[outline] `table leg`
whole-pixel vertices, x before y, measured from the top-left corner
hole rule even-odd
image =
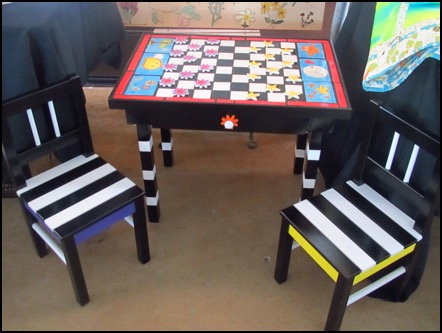
[[[172,135],[171,130],[169,129],[162,129],[160,130],[161,136],[161,149],[163,153],[163,162],[165,167],[172,167],[174,162],[173,156]]]
[[[148,217],[150,222],[159,222],[160,214],[159,197],[157,185],[156,169],[153,146],[152,130],[150,125],[144,124],[137,124],[138,144],[140,153],[142,170],[147,206]]]
[[[303,168],[302,191],[301,196],[301,200],[311,197],[314,193],[315,185],[319,163],[323,133],[324,132],[320,130],[316,130],[318,131],[308,132],[305,153],[305,158]]]
[[[301,174],[303,169],[304,162],[305,150],[307,139],[307,131],[306,133],[297,135],[296,146],[295,152],[294,167],[293,169],[295,174]]]
[[[257,148],[257,144],[255,140],[254,139],[254,132],[249,132],[249,140],[248,145],[249,149],[253,149]]]

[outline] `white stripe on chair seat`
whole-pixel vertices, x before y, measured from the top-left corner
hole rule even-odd
[[[37,211],[51,204],[56,201],[69,195],[75,192],[101,178],[111,173],[116,170],[111,164],[105,164],[85,174],[80,177],[73,180],[27,203],[32,210]],[[47,172],[50,173],[51,169]]]
[[[418,240],[421,240],[422,236],[415,230],[413,229],[414,221],[407,215],[366,184],[359,186],[352,181],[347,181],[347,184],[350,186],[385,214],[399,225],[405,230]]]
[[[317,229],[321,231],[327,239],[331,242],[350,260],[361,270],[364,271],[376,265],[376,262],[368,255],[344,233],[331,222],[326,216],[307,200],[295,203],[294,207],[298,209]]]
[[[58,227],[81,215],[99,205],[105,202],[131,188],[135,186],[133,182],[127,178],[121,180],[102,190],[83,200],[78,202],[66,209],[48,218],[45,222],[48,227],[53,230]]]
[[[81,155],[78,156],[61,164],[56,166],[45,172],[39,174],[31,178],[26,181],[27,186],[24,188],[17,191],[17,195],[19,196],[24,193],[44,183],[65,173],[96,158],[99,156],[95,154],[88,157]]]
[[[391,255],[396,254],[405,248],[399,243],[399,242],[380,227],[334,189],[330,189],[321,193],[328,201],[372,239],[388,252]]]

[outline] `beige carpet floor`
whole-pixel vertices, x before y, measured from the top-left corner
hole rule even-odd
[[[299,195],[301,176],[292,174],[293,158],[296,136],[256,133],[257,149],[248,149],[248,133],[203,132],[174,130],[173,135],[175,165],[171,168],[163,168],[161,152],[156,144],[157,173],[161,207],[160,223],[148,223],[151,261],[143,266],[136,259],[132,229],[123,222],[82,245],[79,250],[91,302],[81,308],[75,300],[65,265],[52,253],[40,260],[35,254],[16,198],[2,198],[2,331],[31,330],[139,330],[143,331],[184,330],[254,330],[292,331],[322,330],[325,323],[334,283],[302,250],[294,250],[287,283],[279,285],[273,278],[280,222],[279,210],[296,202]],[[396,330],[413,331],[440,330],[440,219],[435,218],[428,263],[419,289],[404,303],[391,303],[367,297],[348,307],[341,329],[347,331],[391,331]],[[126,123],[123,111],[108,109],[107,104],[110,88],[85,88],[90,123],[97,152],[143,187],[135,127]],[[159,130],[154,129],[154,141],[159,143]],[[322,181],[318,175],[317,190],[322,188]]]

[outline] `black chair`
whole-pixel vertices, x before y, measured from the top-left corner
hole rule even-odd
[[[85,105],[85,98],[79,76],[72,76],[60,82],[2,103],[2,150],[12,176],[34,246],[38,255],[42,257],[48,254],[48,245],[67,266],[77,301],[81,306],[89,302],[89,296],[78,254],[77,245],[93,236],[98,234],[117,222],[126,219],[134,228],[138,260],[145,265],[150,259],[145,208],[144,191],[96,154],[95,155]],[[55,165],[44,170],[34,166],[43,161],[48,160],[48,156],[64,157]],[[34,138],[30,143],[23,138]]]
[[[370,106],[365,115],[365,137],[360,147],[358,161],[360,173],[355,178],[333,188],[327,189],[317,195],[281,210],[282,219],[274,278],[280,284],[287,280],[292,246],[300,245],[312,258],[336,283],[326,323],[325,330],[339,330],[347,306],[380,288],[391,288],[391,292],[397,300],[412,276],[419,254],[422,249],[422,240],[430,236],[431,225],[439,204],[440,194],[440,142],[399,118],[374,101],[370,101]],[[433,170],[423,183],[420,170],[426,168]],[[409,160],[395,158],[395,152],[407,153]]]

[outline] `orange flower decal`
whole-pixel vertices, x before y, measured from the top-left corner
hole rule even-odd
[[[231,115],[226,115],[226,117],[222,117],[221,125],[223,125],[225,129],[233,129],[233,127],[237,127],[238,125],[238,119],[235,118],[235,115],[229,116]]]
[[[309,56],[313,56],[315,54],[319,52],[319,49],[318,49],[312,44],[308,46],[303,46],[302,49],[303,51],[307,52]]]

